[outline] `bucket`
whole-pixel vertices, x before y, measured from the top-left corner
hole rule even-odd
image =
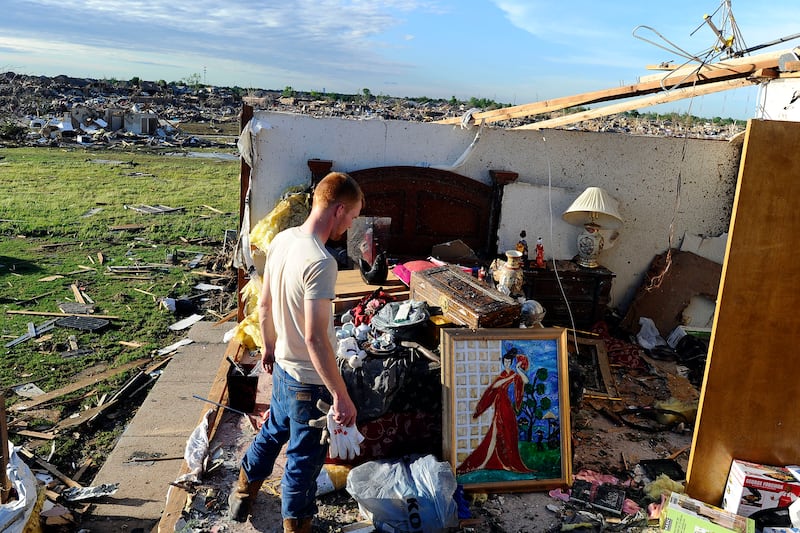
[[[231,364],[227,374],[228,400],[228,406],[235,410],[247,413],[252,413],[255,409],[257,389],[258,389],[258,375],[252,376],[248,375],[255,365],[240,364],[239,366],[245,370],[244,376],[235,366]]]

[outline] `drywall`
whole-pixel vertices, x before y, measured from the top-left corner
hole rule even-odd
[[[800,120],[800,98],[800,79],[794,78],[772,80],[759,86],[758,101],[756,112],[756,117],[761,119],[770,120],[795,121]]]
[[[615,246],[601,255],[600,263],[616,273],[611,305],[626,310],[652,258],[671,245],[678,247],[685,232],[712,237],[727,232],[742,145],[724,141],[630,136],[625,134],[551,130],[540,131],[510,130],[491,127],[465,129],[451,125],[375,120],[350,120],[256,111],[254,118],[254,155],[252,167],[251,220],[253,224],[269,212],[288,187],[310,184],[309,158],[333,160],[333,170],[348,171],[377,166],[394,165],[439,166],[487,184],[491,182],[489,170],[517,171],[519,187],[505,196],[502,213],[499,249],[509,245],[523,228],[528,234],[529,246],[542,231],[547,258],[569,259],[578,253],[573,241],[580,229],[567,225],[559,218],[566,202],[590,186],[601,186],[617,199],[625,222]],[[556,202],[547,201],[537,195],[552,195]],[[521,195],[537,197],[521,202]]]

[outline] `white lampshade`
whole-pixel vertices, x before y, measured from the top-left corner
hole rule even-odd
[[[618,210],[617,203],[605,190],[599,187],[588,187],[570,206],[562,215],[563,220],[573,225],[581,226],[591,223],[597,224],[601,229],[617,229],[621,227],[623,222]]]

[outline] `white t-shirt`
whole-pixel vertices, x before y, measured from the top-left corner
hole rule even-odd
[[[337,263],[321,242],[314,235],[305,233],[297,226],[280,232],[271,242],[268,248],[265,267],[270,285],[273,319],[277,336],[275,351],[276,362],[289,374],[300,382],[312,384],[323,384],[310,359],[304,336],[305,321],[304,300],[324,299],[331,300],[335,297],[335,286],[337,275]],[[337,346],[332,312],[328,328],[328,335],[333,349]]]

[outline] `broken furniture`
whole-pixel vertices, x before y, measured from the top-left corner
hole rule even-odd
[[[691,252],[674,250],[669,253],[660,254],[654,258],[647,273],[645,283],[640,287],[621,324],[625,330],[635,332],[639,330],[639,318],[644,317],[652,319],[660,333],[666,336],[682,323],[682,315],[694,297],[703,296],[715,301],[719,287],[722,265]]]
[[[544,321],[548,325],[557,325],[571,328],[570,310],[577,329],[588,329],[604,318],[615,274],[604,267],[584,268],[572,261],[564,260],[556,260],[554,269],[553,261],[547,261],[544,269],[533,268],[530,261],[523,270],[523,288],[526,298],[536,300],[545,308],[546,313]],[[560,292],[563,286],[564,295]]]
[[[796,122],[750,120],[748,125],[731,219],[728,244],[717,301],[717,307],[687,477],[687,494],[706,502],[721,502],[730,464],[734,458],[772,465],[800,464],[800,413],[790,402],[798,387],[797,365],[793,361],[800,329],[800,316],[797,311],[797,288],[798,264],[794,235],[800,221],[800,212],[790,199],[800,196],[800,159],[795,154],[800,141],[800,125]]]

